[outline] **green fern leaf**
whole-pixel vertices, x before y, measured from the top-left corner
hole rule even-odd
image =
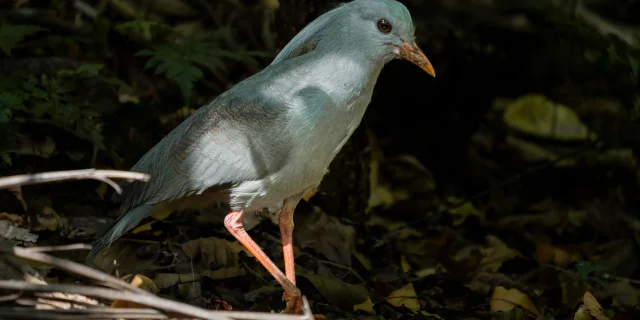
[[[0,27],[0,49],[6,53],[7,55],[11,56],[11,50],[21,41],[27,36],[34,34],[41,31],[47,31],[47,29],[38,26],[30,25],[5,25]]]
[[[142,35],[147,41],[151,41],[155,32],[167,31],[172,29],[172,27],[168,25],[159,22],[140,19],[130,21],[116,25],[116,30],[122,33],[130,32],[134,33],[138,33]]]
[[[140,56],[146,56],[150,57],[145,65],[145,69],[154,68],[156,76],[162,74],[179,85],[184,98],[189,103],[195,82],[204,77],[202,68],[206,69],[219,78],[222,72],[226,71],[225,65],[231,60],[243,62],[252,61],[253,57],[263,55],[251,52],[234,52],[223,49],[222,41],[227,40],[230,35],[227,29],[220,29],[213,32],[195,35],[181,39],[181,43],[166,43],[155,46],[148,50],[142,50],[135,55]]]

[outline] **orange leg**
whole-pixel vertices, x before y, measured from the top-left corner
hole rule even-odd
[[[285,271],[287,279],[295,285],[296,284],[295,273],[294,255],[293,248],[293,239],[292,234],[294,226],[293,216],[294,212],[294,208],[288,209],[283,209],[280,213],[278,222],[280,228],[283,251],[285,264]]]
[[[226,216],[224,222],[225,226],[234,237],[256,257],[256,258],[280,284],[283,288],[285,292],[286,306],[285,312],[290,313],[302,313],[301,296],[299,289],[295,286],[294,282],[290,281],[285,275],[250,237],[244,228],[242,222],[242,211],[233,211]]]

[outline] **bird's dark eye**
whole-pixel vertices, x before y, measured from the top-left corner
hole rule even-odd
[[[380,32],[387,34],[390,32],[391,32],[392,28],[391,24],[385,19],[380,19],[382,20],[379,20],[377,25]]]

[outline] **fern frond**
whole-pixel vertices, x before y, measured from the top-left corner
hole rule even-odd
[[[49,31],[46,29],[38,26],[32,25],[5,25],[0,27],[0,49],[6,53],[7,55],[11,56],[11,50],[20,42],[26,37],[41,31]]]

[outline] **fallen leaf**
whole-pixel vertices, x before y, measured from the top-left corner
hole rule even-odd
[[[104,250],[99,253],[92,262],[98,268],[107,273],[112,274],[119,271],[121,274],[136,273],[146,270],[150,270],[157,267],[154,263],[153,259],[149,260],[140,258],[136,252],[140,249],[140,244],[127,241],[121,241],[115,240],[110,246],[108,250]]]
[[[456,208],[449,210],[449,212],[453,218],[453,226],[458,226],[462,224],[469,217],[474,216],[478,217],[482,217],[481,213],[471,202],[467,202],[462,205]],[[460,202],[461,201],[455,198],[451,197],[447,200],[452,203]]]
[[[0,220],[0,238],[2,238],[10,240],[27,242],[31,243],[35,243],[38,238],[37,234],[30,233],[28,229],[14,226],[10,221],[4,220]]]
[[[420,305],[417,296],[416,292],[412,283],[408,283],[408,284],[401,288],[392,292],[386,299],[390,304],[397,307],[401,307],[403,306],[415,312],[416,312],[420,309]]]
[[[586,291],[583,298],[583,305],[586,311],[594,318],[598,320],[611,320],[606,316],[604,315],[603,310],[600,304],[594,296],[588,291]]]
[[[368,201],[368,205],[364,212],[370,213],[373,208],[380,206],[384,208],[388,208],[398,201],[407,199],[409,198],[409,194],[405,192],[392,190],[390,186],[381,182],[382,181],[381,176],[380,164],[384,157],[376,136],[371,130],[367,131],[371,152],[371,156],[369,166],[369,179],[370,193]]]
[[[570,264],[576,261],[580,258],[579,254],[575,253],[570,253],[563,249],[549,245],[549,244],[538,242],[536,245],[536,258],[540,263],[545,264],[554,264],[559,267],[566,268]]]
[[[137,234],[148,231],[150,231],[153,229],[152,225],[157,221],[153,221],[140,225],[130,232],[133,234]]]
[[[143,275],[137,274],[135,275],[127,275],[121,278],[122,280],[127,281],[133,286],[154,294],[157,294],[159,291],[154,281]],[[131,301],[115,300],[111,305],[112,308],[144,308],[147,306]]]
[[[157,273],[153,279],[158,288],[163,289],[168,288],[173,286],[177,286],[178,292],[182,295],[189,297],[196,297],[196,294],[200,294],[200,286],[198,280],[202,277],[198,274],[190,273],[181,274],[175,273]]]
[[[218,266],[230,267],[238,265],[237,256],[240,251],[244,251],[249,254],[248,250],[243,247],[239,247],[228,240],[213,237],[192,240],[182,244],[182,248],[187,257],[196,261],[199,265],[198,270],[209,270],[213,266]]]
[[[522,255],[517,251],[508,247],[506,244],[496,237],[491,235],[487,235],[486,239],[488,243],[488,247],[479,249],[484,256],[480,263],[479,269],[484,272],[497,272],[504,262]]]
[[[191,273],[180,274],[176,273],[157,273],[154,278],[154,282],[159,289],[164,289],[174,285],[186,282],[191,282],[199,279],[201,277],[197,274]]]
[[[275,10],[279,9],[280,5],[279,1],[277,0],[260,0],[261,5],[269,9]]]
[[[417,277],[422,278],[432,275],[436,274],[436,268],[426,268],[416,271],[415,273]]]
[[[527,94],[515,100],[509,104],[503,115],[504,122],[512,129],[528,134],[544,138],[550,138],[565,141],[581,141],[589,139],[595,139],[596,135],[589,130],[580,120],[576,112],[570,108],[562,104],[547,99],[545,96],[537,94]]]
[[[365,269],[370,271],[372,269],[372,265],[371,261],[367,257],[362,254],[358,252],[354,249],[354,250],[352,253],[356,258],[363,266]]]
[[[108,189],[108,185],[106,183],[102,183],[98,185],[98,186],[95,190],[96,193],[101,200],[104,200],[105,193],[106,193]]]
[[[246,274],[246,270],[241,266],[233,266],[231,267],[221,268],[217,270],[204,270],[200,271],[201,275],[215,280],[219,280],[242,276]]]
[[[278,286],[264,286],[249,292],[244,295],[245,300],[252,302],[255,302],[264,299],[263,297],[266,297],[278,292],[282,292],[283,291],[282,287]]]
[[[364,224],[368,227],[372,227],[374,226],[381,227],[390,231],[400,229],[400,232],[395,233],[395,237],[398,239],[406,239],[413,236],[419,237],[423,236],[423,233],[414,228],[408,226],[406,221],[393,221],[383,217],[379,215],[374,215]]]
[[[535,317],[539,316],[538,310],[528,296],[517,289],[513,288],[511,289],[507,289],[501,286],[496,286],[490,300],[490,307],[492,312],[508,312],[517,306],[520,307],[528,312],[530,316]]]
[[[295,243],[302,248],[311,248],[320,253],[329,260],[347,266],[351,267],[351,253],[355,248],[356,232],[354,227],[344,224],[337,218],[329,215],[320,210],[317,206],[309,215],[299,216],[296,220],[296,227],[294,230]]]
[[[329,277],[312,274],[304,274],[304,273],[297,276],[303,277],[310,281],[319,292],[332,304],[341,308],[350,309],[355,305],[360,303],[366,299],[369,295],[369,293],[363,285],[349,284]]]
[[[539,144],[523,139],[518,138],[510,134],[506,137],[505,141],[509,146],[513,148],[519,153],[523,160],[529,162],[552,161],[557,161],[560,157],[557,153]],[[554,164],[555,167],[568,167],[573,166],[577,163],[575,158],[567,157]]]
[[[37,215],[37,225],[32,229],[35,231],[49,230],[54,231],[63,226],[63,221],[53,208],[49,206],[44,206],[41,211]]]
[[[588,312],[583,305],[581,305],[574,315],[574,316],[573,320],[592,320],[593,318]]]
[[[430,313],[426,311],[420,311],[420,315],[421,314],[428,317],[433,317],[437,319],[442,319],[439,315]]]
[[[376,313],[374,309],[375,304],[372,302],[370,297],[367,297],[367,299],[361,303],[357,304],[353,306],[353,310],[356,311],[360,310],[371,314],[375,314]]]
[[[409,272],[411,269],[411,267],[408,261],[407,260],[406,256],[402,255],[401,258],[400,264],[403,271],[405,272]]]
[[[607,296],[611,296],[613,299],[613,305],[621,307],[630,308],[637,308],[640,304],[640,291],[633,286],[627,281],[616,281],[609,285],[606,292]]]
[[[56,148],[56,145],[54,141],[51,137],[47,136],[44,141],[34,141],[31,137],[23,135],[18,135],[20,142],[20,148],[14,152],[18,154],[23,155],[35,155],[44,158],[49,158],[53,155]]]
[[[14,214],[13,214],[6,212],[0,212],[0,220],[5,220],[10,222],[14,225],[17,226],[23,226],[24,224],[24,218],[21,216]]]

